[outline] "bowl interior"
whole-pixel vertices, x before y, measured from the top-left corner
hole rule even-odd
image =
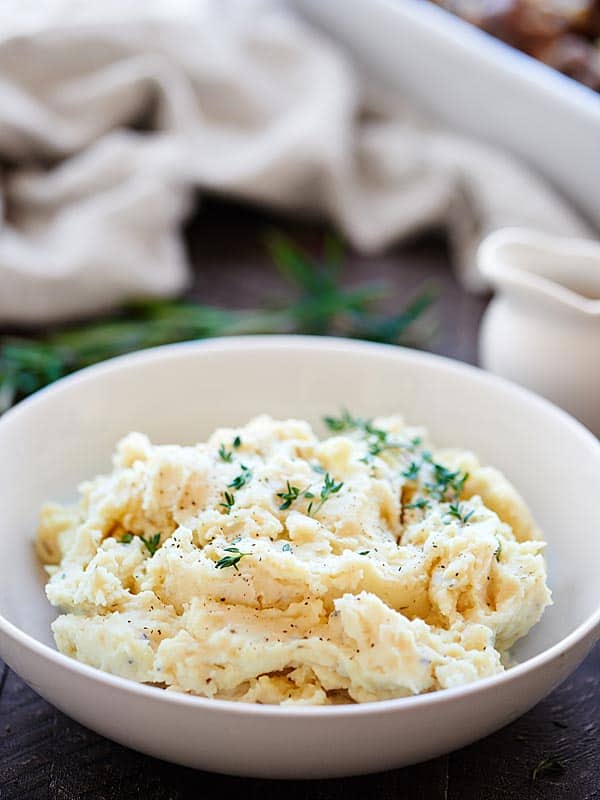
[[[547,556],[554,603],[531,633],[514,648],[514,656],[521,661],[555,645],[600,607],[600,582],[596,573],[600,557],[600,444],[578,424],[546,402],[489,375],[457,363],[397,348],[302,337],[257,337],[168,347],[109,362],[51,387],[0,418],[0,507],[2,511],[2,557],[0,561],[0,613],[23,631],[52,647],[49,624],[56,614],[45,599],[42,574],[32,547],[40,504],[47,499],[75,499],[77,483],[108,469],[115,441],[131,430],[145,431],[155,442],[195,443],[217,426],[241,424],[264,411],[276,417],[303,417],[318,425],[322,416],[345,407],[360,415],[402,413],[411,423],[427,425],[435,444],[464,446],[478,453],[483,462],[499,467],[514,482],[529,503],[548,540]]]

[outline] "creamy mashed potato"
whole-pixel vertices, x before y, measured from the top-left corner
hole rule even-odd
[[[63,612],[52,625],[58,650],[87,664],[127,678],[201,696],[262,703],[324,704],[396,698],[460,685],[503,671],[508,649],[535,624],[550,601],[540,534],[523,500],[498,470],[482,466],[471,452],[435,449],[422,428],[407,427],[399,416],[363,421],[347,414],[326,420],[330,436],[320,441],[307,422],[258,417],[239,429],[217,429],[207,442],[190,447],[153,445],[144,434],[132,433],[119,443],[112,472],[81,485],[81,501],[71,508],[48,503],[42,511],[36,547],[51,576],[46,588],[49,601]]]

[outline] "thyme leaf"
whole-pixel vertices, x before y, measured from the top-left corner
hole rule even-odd
[[[324,476],[324,481],[319,494],[319,502],[315,507],[312,501],[310,502],[307,511],[308,516],[312,516],[319,511],[327,500],[340,491],[344,484],[343,482],[336,483],[330,473],[326,472]]]
[[[249,468],[242,464],[240,474],[233,479],[233,481],[228,484],[228,488],[232,488],[236,490],[240,489],[250,481],[252,477],[252,472]]]
[[[219,456],[223,462],[231,462],[233,454],[232,451],[228,451],[222,442],[218,451]]]
[[[151,558],[154,555],[158,548],[160,543],[161,533],[157,533],[152,536],[147,538],[146,539],[143,535],[139,535],[141,540],[145,546]]]
[[[161,533],[157,533],[152,536],[147,538],[140,534],[137,534],[143,543],[151,558],[155,553],[160,545]],[[121,536],[119,541],[124,544],[132,542],[134,538],[134,534],[130,533],[126,533]]]
[[[402,472],[402,476],[406,478],[407,480],[416,481],[419,475],[420,471],[420,464],[414,461],[412,461],[407,469]]]
[[[232,546],[224,548],[224,550],[228,555],[221,557],[215,564],[216,569],[222,569],[232,567],[237,571],[239,571],[238,564],[243,557],[250,555],[249,553],[244,553],[239,550],[239,548]]]
[[[298,487],[290,485],[290,481],[286,481],[286,491],[280,492],[275,495],[284,501],[279,506],[279,510],[287,510],[295,500],[297,500],[301,493],[301,491]]]
[[[449,509],[444,520],[447,524],[453,519],[457,519],[462,525],[466,524],[475,512],[474,508],[469,511],[465,510],[463,505],[457,502],[449,504]]]
[[[226,514],[229,514],[231,510],[235,503],[235,498],[233,494],[226,491],[223,491],[223,501],[218,505],[223,508]]]
[[[414,508],[422,510],[428,509],[431,505],[430,501],[424,498],[418,498],[417,500],[407,504],[405,506],[406,509],[414,509]]]

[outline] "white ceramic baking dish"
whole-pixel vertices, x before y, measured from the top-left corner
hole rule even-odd
[[[506,148],[519,155],[548,178],[600,229],[600,95],[497,40],[426,0],[295,0],[297,8],[348,46],[364,63],[453,127]]]

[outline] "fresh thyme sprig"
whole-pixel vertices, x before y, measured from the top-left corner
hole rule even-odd
[[[143,536],[139,536],[148,551],[151,557],[154,555],[158,548],[160,543],[161,533],[157,533],[152,536],[147,538]]]
[[[223,495],[223,501],[218,505],[223,508],[226,514],[229,514],[231,510],[235,503],[235,498],[233,494],[224,490]]]
[[[457,501],[460,497],[463,489],[469,475],[458,470],[454,471],[447,469],[444,465],[431,461],[434,472],[434,481],[425,484],[425,488],[430,496],[434,499],[442,502],[448,499],[448,493],[452,493],[452,499]]]
[[[228,451],[222,442],[218,451],[219,456],[223,462],[232,462],[233,452],[230,450]]]
[[[295,486],[290,485],[290,481],[286,481],[286,490],[282,492],[278,492],[276,496],[284,501],[279,505],[279,510],[287,510],[295,500],[297,500],[302,490]]]
[[[376,305],[386,294],[386,287],[372,282],[346,287],[341,284],[342,253],[339,247],[328,246],[322,258],[312,258],[284,236],[277,234],[269,238],[268,247],[275,266],[291,285],[294,296],[283,299],[280,306],[241,310],[226,309],[187,301],[146,301],[130,305],[111,318],[63,328],[43,336],[0,336],[0,413],[22,398],[71,372],[114,356],[153,346],[201,338],[245,334],[294,333],[331,334],[395,343],[416,344],[421,340],[416,323],[420,323],[425,309],[431,305],[435,296],[432,288],[425,288],[399,313],[386,316],[377,311]]]
[[[431,504],[430,501],[424,498],[418,498],[417,500],[407,504],[405,506],[406,509],[414,509],[425,510],[429,508]]]
[[[228,555],[224,556],[215,563],[215,567],[218,569],[228,568],[233,566],[236,571],[240,571],[237,566],[243,557],[250,555],[249,553],[240,552],[239,548],[233,546],[229,546],[223,549]]]
[[[400,474],[408,480],[416,481],[419,476],[421,465],[417,462],[411,460],[409,467]]]
[[[324,420],[326,426],[334,433],[341,433],[351,431],[360,431],[364,435],[367,447],[367,454],[359,460],[367,464],[371,463],[374,457],[389,449],[397,450],[410,446],[395,441],[391,439],[388,432],[373,425],[372,420],[367,420],[360,417],[353,417],[347,410],[343,410],[340,417],[326,416]]]
[[[312,516],[320,510],[326,501],[341,490],[344,484],[343,482],[336,483],[328,471],[324,476],[324,481],[319,494],[320,499],[317,505],[313,509],[314,501],[310,502],[307,509],[307,515]]]
[[[368,464],[375,457],[387,450],[396,450],[401,449],[403,445],[389,438],[388,432],[374,427],[368,422],[364,428],[367,439],[367,455],[361,460]]]
[[[137,534],[143,543],[151,558],[155,554],[160,544],[161,534],[157,533],[152,536],[147,538],[140,534]],[[124,544],[130,543],[134,539],[134,534],[130,533],[125,533],[120,537],[120,542]]]
[[[444,520],[447,524],[456,518],[462,525],[466,524],[476,511],[473,509],[466,511],[463,505],[457,502],[449,504],[449,509]]]
[[[353,417],[348,411],[344,409],[339,417],[329,416],[325,416],[323,420],[328,429],[336,433],[346,432],[352,430],[363,430],[368,423],[367,421],[359,417]]]
[[[241,472],[226,487],[236,490],[239,490],[251,480],[252,476],[252,470],[243,464],[241,464]],[[235,503],[235,495],[231,492],[224,490],[222,494],[223,500],[219,505],[219,507],[223,508],[226,514],[230,514],[231,510]],[[235,440],[234,441],[234,447],[236,447]],[[236,436],[236,440],[240,439]],[[229,461],[232,459],[224,459]]]
[[[243,464],[241,464],[241,472],[228,484],[228,488],[232,488],[235,490],[239,490],[251,480],[252,476],[252,470]]]
[[[289,509],[292,503],[296,501],[300,496],[309,499],[314,498],[314,494],[308,489],[303,490],[295,486],[291,485],[289,481],[286,481],[286,490],[278,493],[275,495],[284,501],[279,505],[279,510],[285,510]]]

